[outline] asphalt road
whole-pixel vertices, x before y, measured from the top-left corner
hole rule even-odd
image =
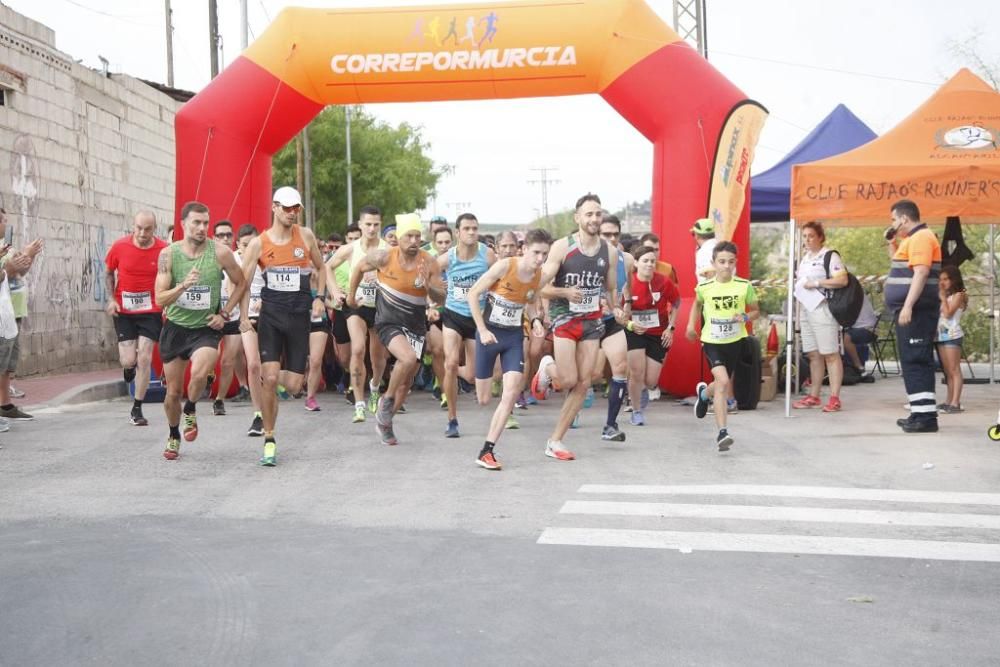
[[[279,431],[279,467],[257,467],[261,441],[245,437],[250,408],[229,404],[229,416],[214,417],[201,405],[201,436],[173,463],[161,458],[166,431],[159,406],[147,405],[150,428],[128,426],[125,400],[43,411],[0,438],[0,665],[321,664],[996,665],[1000,642],[1000,445],[986,439],[1000,393],[987,387],[968,387],[964,415],[942,417],[938,435],[902,435],[892,422],[902,414],[902,383],[894,379],[845,390],[843,414],[810,412],[785,420],[777,401],[731,418],[736,444],[728,455],[715,452],[711,422],[696,422],[689,409],[664,400],[647,412],[647,427],[627,427],[627,443],[604,443],[598,438],[605,402],[585,411],[583,427],[566,438],[579,460],[561,463],[541,455],[557,406],[543,405],[519,414],[523,429],[506,432],[497,450],[505,470],[491,473],[473,465],[490,413],[463,396],[460,440],[442,438],[445,416],[426,394],[414,395],[397,421],[398,448],[376,445],[373,421],[352,426],[347,402],[328,394],[320,397],[324,412],[306,413],[299,402],[283,402]]]

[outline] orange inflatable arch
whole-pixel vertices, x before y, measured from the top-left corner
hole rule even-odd
[[[642,0],[580,0],[362,9],[285,9],[256,41],[202,91],[180,109],[176,117],[176,210],[193,198],[208,204],[214,219],[223,217],[264,227],[270,223],[271,157],[327,105],[599,94],[653,144],[652,230],[661,237],[661,254],[676,265],[687,307],[694,284],[694,244],[688,231],[694,220],[707,215],[711,176],[720,134],[730,112],[744,102],[746,96],[673,32]],[[700,355],[683,353],[687,343],[678,340],[664,375],[663,388],[678,394],[690,393],[700,369]],[[735,240],[746,248],[748,205],[735,232]],[[590,189],[600,192],[600,173]]]

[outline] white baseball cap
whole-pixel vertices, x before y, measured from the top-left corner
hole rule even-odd
[[[286,207],[301,206],[302,202],[300,194],[296,189],[289,186],[284,186],[275,191],[272,201]]]

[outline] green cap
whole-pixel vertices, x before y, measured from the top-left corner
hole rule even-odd
[[[690,230],[693,234],[700,235],[713,235],[715,232],[714,223],[708,218],[701,218],[696,221],[694,225]]]

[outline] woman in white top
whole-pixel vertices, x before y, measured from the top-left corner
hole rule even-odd
[[[962,413],[960,398],[964,382],[960,366],[963,338],[964,334],[960,324],[961,317],[968,306],[968,298],[960,271],[955,265],[942,266],[939,278],[940,314],[936,338],[937,349],[948,385],[948,401],[937,406],[940,413]]]
[[[809,394],[792,404],[796,408],[811,408],[823,405],[820,396],[825,371],[829,375],[830,397],[822,412],[835,412],[841,409],[840,391],[843,378],[843,363],[840,353],[840,339],[841,327],[830,311],[826,299],[826,290],[844,287],[848,281],[847,271],[838,253],[824,248],[825,236],[822,225],[818,222],[813,221],[804,224],[801,231],[804,248],[798,271],[797,283],[804,291],[800,304],[799,324],[803,349],[810,361],[810,381]]]

